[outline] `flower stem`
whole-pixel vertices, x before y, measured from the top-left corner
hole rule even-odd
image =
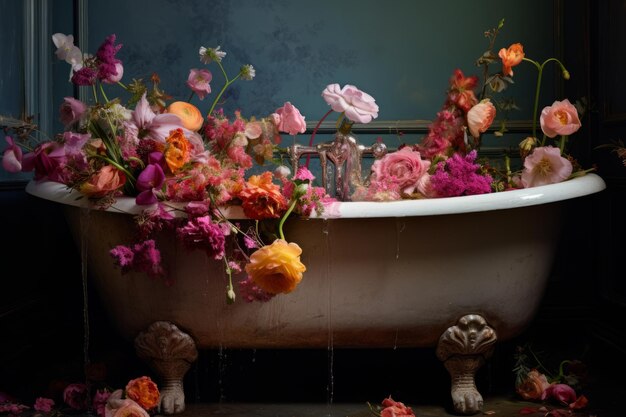
[[[283,226],[287,218],[291,213],[295,207],[299,199],[295,198],[287,211],[283,216],[280,221],[279,226],[279,235],[282,240],[286,240],[284,236],[283,230]]]
[[[241,72],[234,78],[230,81],[228,77],[225,70],[222,65],[221,62],[217,61],[217,63],[221,70],[224,76],[226,81],[224,85],[219,93],[214,100],[210,109],[209,110],[208,115],[210,116],[213,112],[213,111],[219,100],[228,87],[229,86],[241,76]]]
[[[227,293],[227,303],[229,304],[233,304],[235,300],[235,296],[233,287],[232,278],[232,271],[228,263],[227,257],[223,255],[223,258],[225,266],[225,270],[228,276]]]
[[[109,101],[109,100],[104,90],[102,83],[99,83],[99,85],[100,91],[106,102],[107,104]]]
[[[315,127],[311,135],[309,142],[309,147],[313,146],[315,136],[318,130],[322,123],[333,111],[331,108],[319,121]],[[309,166],[310,160],[310,155],[311,154],[307,155],[307,158],[305,166],[308,170]]]
[[[534,105],[533,109],[532,130],[532,136],[537,139],[536,132],[537,116],[541,82],[543,70],[546,64],[550,62],[555,62],[561,67],[562,74],[565,79],[569,79],[569,73],[561,61],[556,58],[551,58],[547,59],[541,64],[533,60],[527,58],[523,58],[523,60],[532,63],[538,70],[537,83],[536,88]]]

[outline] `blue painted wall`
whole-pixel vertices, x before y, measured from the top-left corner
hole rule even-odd
[[[539,61],[555,55],[555,14],[553,1],[540,0],[482,1],[450,0],[442,2],[407,0],[319,0],[315,1],[293,0],[89,0],[87,52],[94,53],[107,35],[115,33],[123,46],[119,54],[125,66],[123,82],[128,83],[134,78],[148,79],[154,71],[160,75],[163,88],[176,99],[188,99],[190,91],[185,85],[190,68],[204,68],[198,57],[199,46],[213,47],[220,45],[228,54],[223,62],[231,77],[244,64],[252,64],[256,70],[255,80],[236,82],[224,107],[227,114],[240,108],[245,116],[266,116],[288,100],[297,106],[309,122],[318,120],[329,110],[320,93],[330,83],[353,84],[375,97],[380,107],[379,121],[388,121],[391,127],[396,120],[432,120],[444,101],[449,79],[454,69],[460,68],[468,75],[481,73],[475,62],[488,45],[484,32],[505,17],[505,25],[497,41],[496,49],[521,41],[528,56]],[[0,0],[3,15],[15,16],[0,27],[3,63],[0,81],[0,111],[17,115],[21,106],[22,1]],[[515,71],[515,84],[509,91],[522,110],[509,115],[513,120],[528,120],[531,114],[536,72],[530,64],[522,63]],[[64,96],[74,94],[68,79],[69,66],[51,55],[50,62],[53,77],[52,90],[53,121],[57,119],[57,109]],[[52,32],[72,33],[72,0],[51,0],[44,4],[50,8]],[[541,105],[551,104],[554,98],[554,72],[546,72]],[[419,141],[422,135],[398,136],[390,128],[390,134],[381,136],[390,146]],[[207,67],[214,73],[213,90],[221,89],[223,78],[214,63]],[[507,146],[507,140],[486,137],[485,145]],[[202,102],[196,97],[192,101],[206,112],[212,100],[211,96]],[[121,88],[109,87],[109,97],[122,94]],[[359,135],[367,144],[379,135]],[[308,143],[308,135],[301,135],[297,141]],[[520,139],[511,134],[508,144]],[[61,127],[57,121],[54,127],[56,133]],[[328,139],[320,134],[319,141]]]
[[[500,47],[522,41],[529,57],[544,59],[554,54],[553,2],[543,0],[522,0],[502,2],[498,0],[432,2],[409,0],[320,0],[316,1],[268,0],[211,0],[91,0],[89,14],[89,47],[93,52],[107,35],[115,33],[124,45],[119,55],[125,64],[125,81],[133,77],[149,77],[152,71],[157,71],[163,80],[163,87],[177,99],[186,99],[190,92],[184,85],[190,68],[203,68],[197,57],[199,46],[220,46],[228,53],[224,62],[229,74],[235,74],[241,65],[251,63],[256,69],[256,78],[251,82],[237,82],[235,95],[226,106],[227,111],[240,107],[246,115],[266,115],[288,100],[297,106],[308,120],[318,120],[329,108],[319,95],[329,83],[353,84],[374,96],[380,107],[379,120],[414,119],[432,119],[442,103],[449,78],[455,68],[460,68],[467,74],[479,74],[475,61],[488,45],[483,31],[494,27],[502,17],[507,21],[497,43]],[[536,71],[526,63],[516,71],[516,94],[522,111],[515,118],[529,119]],[[213,64],[208,68],[214,72],[213,89],[221,88],[222,76]]]

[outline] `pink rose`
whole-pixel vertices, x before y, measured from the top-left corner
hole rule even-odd
[[[396,402],[390,397],[383,400],[382,404],[384,408],[381,412],[381,417],[415,417],[414,413],[410,407],[406,407],[402,402]]]
[[[420,183],[420,179],[428,170],[430,166],[430,161],[422,160],[419,152],[413,150],[409,147],[405,147],[395,152],[389,153],[382,158],[374,162],[371,169],[374,175],[373,183],[385,183],[396,187],[400,191],[406,194],[412,194]]]
[[[63,399],[66,404],[73,409],[78,410],[84,410],[87,408],[88,398],[88,390],[86,385],[81,383],[75,383],[67,386],[63,393]]]
[[[571,174],[573,170],[571,162],[567,159],[561,156],[559,148],[549,146],[545,147],[538,147],[534,149],[532,153],[525,158],[524,163],[524,167],[521,176],[522,185],[526,188],[556,183],[566,180]]]
[[[366,93],[361,91],[356,87],[352,85],[346,85],[342,88],[337,83],[328,85],[322,93],[322,96],[335,112],[345,112],[345,116],[350,120],[354,122],[364,123],[368,123],[374,118],[378,117],[379,108],[373,97]]]
[[[300,133],[304,133],[306,130],[306,125],[305,118],[301,114],[299,110],[289,102],[286,102],[283,106],[275,111],[275,114],[280,115],[280,120],[277,126],[279,131],[294,135]]]
[[[581,126],[581,125],[576,108],[570,103],[568,99],[561,101],[556,101],[550,106],[545,107],[542,111],[540,117],[540,123],[543,133],[548,137],[553,138],[558,135],[569,135],[576,132]]]
[[[471,134],[474,138],[478,138],[480,134],[485,132],[491,125],[496,115],[496,109],[489,99],[484,99],[469,110],[467,114],[467,120],[469,129]]]
[[[566,384],[552,384],[546,388],[541,397],[542,401],[551,398],[552,398],[561,403],[567,405],[576,401],[576,394],[573,388]]]
[[[72,97],[64,97],[64,101],[60,108],[60,119],[64,126],[67,127],[73,124],[81,119],[87,109],[87,105],[81,101],[76,99]]]
[[[210,83],[212,79],[212,75],[210,71],[203,69],[191,69],[188,77],[187,84],[193,92],[197,94],[201,101],[206,95],[211,93]]]
[[[53,408],[55,404],[53,400],[48,398],[39,397],[36,400],[33,408],[37,411],[44,413],[48,413],[48,412],[52,411]]]

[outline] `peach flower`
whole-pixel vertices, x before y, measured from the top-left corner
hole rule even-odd
[[[83,183],[80,188],[80,192],[88,196],[97,198],[102,197],[123,187],[126,181],[126,177],[124,173],[118,169],[110,165],[105,165],[96,173],[89,178],[89,180]]]
[[[164,152],[166,162],[172,173],[173,173],[180,169],[186,163],[190,161],[190,145],[181,128],[170,131],[170,136],[166,138],[167,145]]]
[[[469,110],[467,114],[467,121],[470,132],[473,137],[477,138],[491,126],[496,114],[496,109],[489,99],[484,99]]]
[[[522,61],[525,55],[523,49],[523,45],[520,43],[516,43],[511,45],[508,49],[502,48],[498,54],[502,61],[503,69],[502,71],[504,75],[509,76],[513,76],[512,67],[516,66]]]
[[[541,399],[544,392],[550,385],[545,375],[542,374],[535,369],[534,369],[529,372],[524,380],[521,384],[516,387],[516,390],[519,395],[526,400],[537,400]]]
[[[143,376],[129,381],[125,388],[126,396],[130,399],[134,401],[142,407],[147,410],[154,408],[159,404],[160,394],[157,386],[148,376]]]
[[[166,112],[168,113],[177,115],[181,120],[183,127],[189,130],[196,132],[203,126],[204,119],[199,109],[192,104],[182,101],[177,101],[170,104],[167,108]]]
[[[558,135],[569,135],[575,133],[581,126],[577,110],[569,101],[567,98],[562,101],[556,101],[550,106],[545,107],[542,111],[540,117],[540,123],[543,133],[548,137],[553,138]]]
[[[289,293],[293,291],[301,280],[303,274],[306,270],[305,265],[300,261],[301,249],[296,243],[289,243],[282,239],[277,239],[271,245],[267,245],[255,251],[250,257],[249,263],[244,267],[252,281],[265,292],[273,294],[284,293]]]
[[[123,390],[119,389],[110,394],[104,409],[104,413],[105,417],[150,417],[147,411],[134,401],[131,399],[122,399],[123,394]]]
[[[532,153],[525,158],[524,163],[524,167],[521,176],[522,185],[526,188],[556,183],[566,180],[571,174],[573,170],[572,163],[567,159],[561,156],[559,148],[549,146],[545,147],[538,147],[534,149]]]

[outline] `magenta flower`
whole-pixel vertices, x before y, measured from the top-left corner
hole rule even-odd
[[[85,113],[87,109],[87,105],[81,101],[76,99],[72,97],[65,97],[63,102],[60,108],[60,119],[63,124],[66,128],[71,125],[79,121]]]
[[[92,404],[95,411],[98,417],[105,417],[105,408],[107,401],[112,393],[106,390],[97,390],[93,397]]]
[[[299,167],[294,178],[294,180],[308,181],[311,182],[315,179],[315,177],[307,167],[301,166],[303,167]]]
[[[522,185],[526,188],[543,185],[551,184],[561,182],[569,178],[573,170],[572,163],[567,159],[561,156],[559,148],[548,146],[546,147],[538,147],[534,149],[532,153],[525,158],[524,163],[524,167],[521,176]]]
[[[52,399],[40,397],[36,399],[36,400],[33,408],[37,411],[44,413],[48,413],[48,412],[52,411],[53,407],[54,407],[55,403]]]
[[[287,133],[291,135],[295,135],[299,133],[304,133],[306,130],[306,124],[304,116],[302,116],[299,110],[289,102],[285,102],[283,106],[275,111],[275,114],[279,116],[279,122],[277,126],[279,131]]]
[[[205,69],[191,69],[188,77],[187,84],[193,92],[197,94],[201,101],[206,97],[205,96],[211,93],[210,83],[212,79],[212,73]]]
[[[550,106],[545,107],[542,111],[540,117],[540,123],[543,133],[548,137],[553,138],[558,135],[569,135],[574,133],[581,127],[581,123],[579,119],[577,109],[570,103],[568,99],[561,101],[556,101]]]
[[[203,216],[189,219],[186,225],[177,229],[177,235],[179,238],[188,249],[204,249],[208,256],[214,259],[223,259],[225,248],[225,237],[223,229],[217,224],[212,222],[210,216]]]
[[[374,118],[378,117],[379,108],[373,97],[352,85],[346,85],[342,88],[336,83],[327,86],[322,95],[327,104],[329,104],[334,111],[344,113],[349,120],[360,123],[368,123]]]
[[[161,277],[165,272],[161,265],[161,256],[160,252],[156,247],[156,242],[151,239],[132,245],[132,247],[123,245],[119,245],[109,251],[110,254],[114,259],[117,265],[121,267],[123,274],[131,271],[143,272],[153,277]]]
[[[432,193],[439,197],[449,197],[466,195],[485,194],[491,192],[491,184],[493,180],[489,174],[480,174],[480,164],[476,163],[477,152],[473,150],[464,157],[457,153],[445,161],[437,164],[436,172],[430,176],[429,187]]]
[[[139,205],[148,205],[156,203],[158,200],[154,191],[162,187],[165,181],[165,175],[163,170],[159,164],[151,163],[146,166],[146,168],[137,176],[136,189],[141,192],[136,196],[136,203]]]
[[[576,394],[573,388],[566,384],[550,384],[544,391],[541,396],[541,400],[545,400],[551,398],[563,404],[564,405],[568,405],[576,401]]]
[[[96,55],[98,62],[97,76],[103,83],[116,83],[122,78],[123,68],[120,60],[115,58],[116,53],[120,50],[122,46],[121,44],[115,45],[116,35],[112,34],[107,37],[103,43],[98,49]]]
[[[5,139],[8,145],[3,154],[2,163],[3,168],[8,172],[12,173],[16,173],[22,171],[22,163],[23,155],[20,146],[16,144],[11,136],[6,136]]]
[[[75,410],[86,410],[88,403],[88,389],[86,385],[81,383],[75,383],[67,386],[63,393],[63,399],[66,404],[70,407]]]
[[[82,86],[90,86],[95,84],[97,78],[98,72],[96,69],[88,67],[82,67],[73,73],[71,80],[75,85]]]

